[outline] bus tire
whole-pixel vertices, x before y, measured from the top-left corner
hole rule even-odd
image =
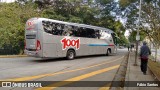
[[[66,58],[69,60],[73,60],[75,57],[75,51],[73,50],[68,50],[67,53]]]
[[[106,57],[107,56],[109,56],[111,52],[110,49],[107,49]]]

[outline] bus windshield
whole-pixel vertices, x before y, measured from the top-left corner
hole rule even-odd
[[[115,33],[111,33],[113,40],[115,45],[117,45],[117,37]]]

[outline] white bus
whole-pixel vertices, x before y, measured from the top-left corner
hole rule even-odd
[[[67,22],[49,19],[43,18],[31,18],[26,22],[25,35],[25,53],[30,56],[38,57],[43,58],[65,57],[68,59],[74,59],[76,55],[77,56],[92,55],[100,54],[104,54],[109,55],[110,53],[114,53],[116,51],[116,47],[115,42],[116,41],[114,36],[115,36],[114,32],[108,29],[100,27],[89,25],[74,23]]]

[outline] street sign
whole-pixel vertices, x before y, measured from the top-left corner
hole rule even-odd
[[[137,41],[140,40],[140,35],[137,35],[136,38]]]

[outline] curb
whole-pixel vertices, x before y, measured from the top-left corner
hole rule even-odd
[[[23,57],[27,57],[27,55],[3,55],[1,56],[0,54],[0,58],[12,58]]]
[[[130,70],[130,62],[129,64],[130,56],[131,52],[129,50],[129,53],[127,61],[128,62],[127,65],[126,73],[125,77],[125,81],[130,81],[129,80],[129,76]],[[123,87],[123,90],[129,90],[129,87]],[[124,83],[127,84],[126,82]]]
[[[109,90],[122,90],[124,88],[125,82],[126,72],[127,70],[128,60],[130,53],[129,51],[124,57],[124,61],[123,59],[122,61],[119,68],[118,69],[111,84],[111,88],[110,86]]]

